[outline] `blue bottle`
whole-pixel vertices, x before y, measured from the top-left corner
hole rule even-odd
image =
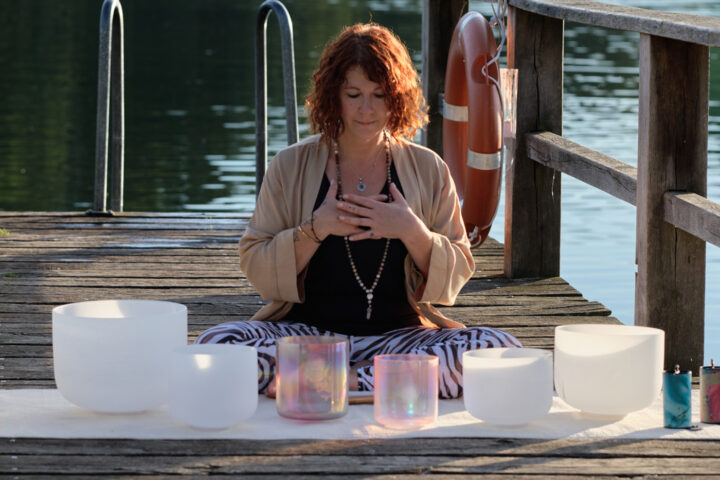
[[[692,375],[691,371],[683,372],[680,371],[679,365],[676,365],[673,372],[664,372],[663,379],[663,384],[664,426],[667,428],[690,428],[692,419],[691,398],[692,389],[691,387]]]

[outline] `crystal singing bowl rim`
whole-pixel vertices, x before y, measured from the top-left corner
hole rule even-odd
[[[395,365],[403,363],[413,364],[419,362],[426,362],[432,364],[439,362],[439,356],[428,354],[380,354],[373,357],[377,361],[386,363],[391,362]]]
[[[569,325],[563,325],[555,327],[555,332],[558,333],[584,335],[604,335],[609,337],[616,336],[647,336],[651,337],[665,332],[660,329],[652,327],[632,325],[593,324],[571,324]]]
[[[287,345],[307,346],[308,345],[324,345],[333,346],[345,344],[349,342],[347,338],[343,337],[331,336],[309,335],[307,336],[290,336],[280,337],[276,340],[280,343]]]
[[[116,299],[118,300],[97,300],[78,302],[61,305],[53,308],[52,312],[54,318],[61,319],[92,320],[132,320],[147,316],[160,317],[181,315],[187,312],[187,307],[180,303],[158,300]]]
[[[549,350],[534,348],[488,348],[486,349],[469,350],[463,353],[463,365],[468,367],[477,368],[490,367],[494,368],[505,367],[516,367],[529,366],[539,362],[548,360],[552,361],[553,353]]]
[[[567,354],[582,357],[589,357],[619,354],[624,351],[630,351],[640,348],[645,348],[662,340],[665,334],[663,330],[651,327],[628,325],[587,324],[574,324],[555,327],[555,359],[562,355]]]

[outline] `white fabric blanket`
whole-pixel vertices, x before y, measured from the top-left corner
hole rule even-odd
[[[256,413],[248,420],[231,428],[220,431],[197,430],[183,424],[171,417],[166,408],[130,415],[94,413],[80,408],[66,401],[56,389],[22,389],[18,390],[0,390],[0,437],[86,438],[183,439],[222,439],[227,438],[250,439],[366,439],[404,437],[500,437],[554,439],[563,438],[720,439],[720,425],[699,424],[703,428],[698,431],[667,429],[663,427],[662,397],[658,398],[652,406],[621,418],[586,415],[569,406],[556,396],[551,411],[541,419],[525,426],[512,428],[494,427],[472,417],[464,408],[462,400],[440,400],[438,420],[435,424],[414,430],[395,430],[383,427],[374,421],[373,405],[351,405],[347,415],[335,420],[311,422],[292,421],[281,417],[277,414],[274,401],[261,396]],[[698,423],[698,392],[693,391],[693,422]]]

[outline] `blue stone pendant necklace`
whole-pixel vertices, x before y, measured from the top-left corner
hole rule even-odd
[[[356,185],[356,189],[360,192],[364,192],[367,188],[367,184],[364,181],[364,176],[367,176],[367,174],[363,176],[357,175],[358,181]],[[376,154],[375,159],[370,167],[367,172],[369,173],[373,172],[377,163],[378,156]],[[338,153],[338,149],[337,142],[334,142],[334,151],[337,159]],[[385,144],[386,154],[387,158],[387,150],[389,146],[386,139],[386,146]]]
[[[366,320],[370,320],[372,312],[372,303],[374,295],[374,291],[381,277],[387,258],[390,242],[389,238],[387,239],[378,271],[374,278],[372,285],[368,288],[360,277],[351,252],[350,243],[346,235],[344,241],[347,254],[353,274],[358,284],[365,294],[367,302]],[[334,144],[334,152],[336,168],[336,178],[338,186],[337,198],[342,200],[342,183],[341,179],[339,153],[336,141]],[[391,162],[389,140],[387,133],[385,133],[385,151],[387,175],[387,184],[389,189],[391,182]],[[356,189],[363,192],[367,187],[361,177]],[[388,190],[388,200],[392,202],[392,197]]]

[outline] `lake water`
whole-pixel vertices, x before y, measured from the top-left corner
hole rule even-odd
[[[126,211],[198,211],[251,212],[254,206],[254,122],[253,39],[257,2],[227,0],[174,2],[169,0],[123,0],[126,43]],[[3,0],[0,4],[0,177],[0,210],[69,211],[91,207],[93,184],[99,1]],[[565,33],[564,136],[635,166],[637,151],[638,34],[567,23]],[[591,300],[601,301],[623,322],[632,324],[635,266],[635,208],[563,174],[561,275]],[[373,20],[391,27],[406,42],[416,63],[421,66],[421,0],[330,0],[323,2],[285,1],[294,23],[296,67],[299,99],[307,92],[308,80],[324,44],[345,24]],[[271,155],[286,144],[277,21],[269,19],[269,147]],[[720,66],[717,49],[711,49],[708,197],[720,202],[720,80]],[[707,248],[706,324],[706,358],[720,359],[720,251],[710,244]],[[634,0],[614,3],[720,17],[720,1]],[[503,241],[503,203],[490,235]],[[471,1],[471,8],[489,13],[489,5]],[[300,136],[308,135],[301,111]]]

